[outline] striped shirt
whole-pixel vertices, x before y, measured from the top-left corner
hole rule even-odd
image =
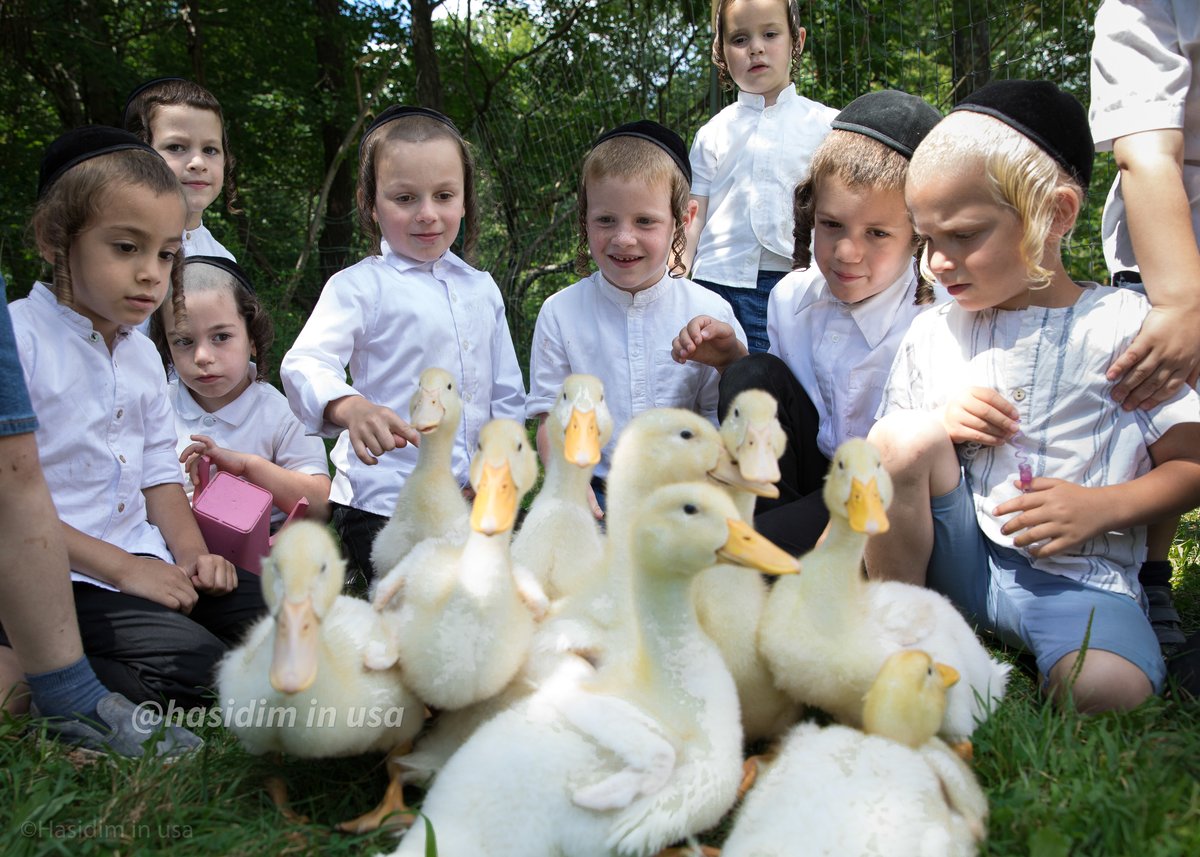
[[[1126,412],[1112,398],[1105,370],[1135,337],[1150,306],[1142,296],[1130,291],[1084,283],[1078,300],[1070,307],[968,312],[951,302],[917,317],[901,345],[886,387],[879,415],[895,410],[936,410],[967,387],[980,386],[999,390],[1020,412],[1021,431],[1011,442],[995,447],[960,446],[959,452],[982,532],[995,544],[1013,549],[1013,536],[999,532],[1010,516],[996,517],[994,507],[1017,495],[1018,465],[1027,461],[1034,477],[1052,477],[1092,488],[1128,482],[1148,472],[1152,465],[1148,448],[1175,424],[1200,421],[1200,397],[1187,386],[1173,399],[1153,409]],[[1029,557],[1033,567],[1074,579],[1090,586],[1139,597],[1137,574],[1146,553],[1146,527],[1100,534],[1068,553],[1042,559]]]

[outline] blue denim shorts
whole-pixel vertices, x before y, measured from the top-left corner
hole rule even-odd
[[[1115,653],[1142,669],[1157,692],[1162,692],[1166,671],[1160,647],[1145,611],[1137,601],[1122,594],[1090,587],[1065,577],[1035,569],[1021,552],[995,545],[979,530],[972,495],[963,477],[952,492],[930,500],[934,527],[934,545],[927,573],[927,586],[947,596],[966,614],[969,621],[988,630],[1009,645],[1029,649],[1035,655],[1040,672],[1045,676],[1062,657],[1082,648],[1086,636],[1088,648]]]
[[[756,288],[738,288],[726,286],[703,280],[694,281],[723,298],[731,305],[735,316],[746,334],[748,349],[751,353],[766,352],[770,346],[767,331],[767,309],[770,292],[786,271],[758,271]]]
[[[32,408],[26,387],[23,372],[17,352],[15,338],[7,305],[6,297],[0,310],[0,436],[7,436],[32,433],[38,428],[38,422]],[[4,294],[4,280],[0,277],[0,295]]]

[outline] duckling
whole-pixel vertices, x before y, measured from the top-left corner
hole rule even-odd
[[[424,721],[422,702],[409,691],[397,670],[374,671],[363,668],[363,656],[371,640],[379,634],[378,616],[364,600],[341,595],[346,565],[328,529],[312,521],[296,521],[282,529],[263,564],[261,582],[268,613],[252,628],[243,643],[229,652],[217,667],[218,696],[234,712],[260,711],[250,718],[229,717],[229,727],[249,753],[283,752],[304,758],[322,758],[385,751],[394,757],[406,752]],[[372,829],[393,811],[406,812],[399,782],[393,778],[383,802],[371,813],[347,824],[356,830]]]
[[[530,569],[552,601],[576,591],[583,582],[592,576],[592,568],[600,562],[603,549],[603,536],[588,503],[588,490],[593,470],[613,433],[613,421],[605,401],[602,381],[592,375],[572,374],[565,379],[562,392],[546,419],[546,432],[550,453],[547,457],[544,482],[513,541],[512,552],[514,561]]]
[[[846,726],[801,724],[790,733],[778,758],[746,799],[722,851],[723,857],[782,857],[799,854],[847,856],[888,854],[897,857],[951,857],[975,854],[986,832],[987,800],[968,766],[936,737],[946,706],[946,688],[957,681],[957,672],[917,650],[902,650],[888,657],[864,700],[862,716],[867,734]]]
[[[406,683],[428,705],[438,708],[461,708],[494,695],[506,686],[524,662],[533,636],[535,616],[540,619],[547,606],[546,596],[529,571],[512,563],[508,548],[520,501],[537,479],[537,462],[523,426],[511,420],[492,420],[481,429],[478,448],[471,464],[471,484],[476,490],[466,542],[461,547],[437,540],[422,542],[378,583],[372,596],[373,607],[383,615],[386,637],[367,652],[367,664],[373,668],[387,668],[399,660]]]
[[[843,724],[861,726],[861,699],[886,657],[899,649],[920,648],[959,671],[964,679],[950,691],[941,734],[954,742],[966,740],[1002,698],[1010,667],[992,658],[953,604],[941,595],[926,588],[898,582],[865,581],[861,571],[861,558],[869,534],[887,529],[886,508],[892,497],[891,482],[876,449],[866,441],[852,438],[836,450],[822,494],[831,515],[824,541],[801,559],[807,574],[779,582],[771,591],[759,630],[759,644],[780,688],[799,701],[822,708]]]
[[[648,854],[718,821],[734,801],[741,768],[741,737],[735,688],[717,650],[697,626],[689,592],[692,575],[718,561],[732,561],[779,573],[797,571],[795,561],[740,522],[733,502],[714,486],[697,483],[666,486],[639,503],[630,532],[631,581],[636,615],[635,669],[603,662],[596,672],[580,659],[567,659],[534,694],[483,724],[443,768],[421,808],[436,833],[439,853],[449,856],[487,854],[496,857],[588,857],[617,854]],[[395,855],[425,854],[425,830],[418,824],[403,839]]]
[[[410,401],[410,424],[422,435],[417,464],[400,490],[392,516],[373,542],[371,558],[377,577],[385,575],[420,542],[430,538],[445,538],[460,545],[467,534],[469,507],[453,474],[451,462],[455,438],[461,424],[462,406],[454,376],[441,368],[427,368],[421,373],[417,390]]]
[[[705,570],[697,576],[692,590],[700,626],[719,648],[737,685],[746,740],[753,741],[779,736],[799,719],[803,707],[776,687],[771,672],[759,654],[757,643],[758,625],[767,601],[767,586],[761,577],[744,573],[741,569],[722,564]],[[777,418],[777,402],[763,390],[744,390],[731,402],[719,432],[743,479],[769,486],[780,479],[778,460],[786,446],[786,437]],[[728,491],[745,521],[753,520],[755,493],[731,487]]]

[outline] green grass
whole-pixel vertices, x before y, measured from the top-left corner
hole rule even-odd
[[[248,756],[220,727],[200,730],[208,742],[203,750],[171,766],[127,760],[84,761],[31,729],[24,718],[0,720],[0,777],[7,800],[0,801],[0,853],[9,857],[50,854],[294,855],[387,853],[395,843],[387,833],[356,836],[333,832],[333,824],[363,812],[375,803],[385,784],[381,756],[326,761],[276,760]],[[989,838],[982,854],[1051,857],[1113,855],[1200,855],[1200,701],[1166,698],[1152,700],[1132,713],[1082,717],[1043,703],[1025,659],[1017,658],[1008,696],[1000,710],[975,733],[975,768],[991,802]],[[1175,550],[1177,598],[1188,632],[1200,628],[1200,515],[1192,513],[1181,524]],[[273,774],[287,781],[295,810],[312,818],[306,825],[284,821],[267,798],[262,785]],[[719,843],[720,832],[704,839]]]

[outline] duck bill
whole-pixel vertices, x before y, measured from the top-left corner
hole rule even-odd
[[[564,441],[564,454],[567,461],[579,467],[595,466],[600,460],[601,455],[598,420],[594,409],[584,411],[575,406],[572,410],[565,432]]]
[[[949,688],[958,682],[960,677],[959,672],[952,667],[948,665],[936,662],[935,666],[941,678],[944,687]]]
[[[707,472],[709,477],[720,484],[743,490],[754,495],[773,499],[779,496],[778,488],[769,482],[753,481],[745,478],[742,471],[727,453],[723,450],[716,466]]]
[[[747,429],[747,436],[738,449],[738,468],[745,479],[755,483],[777,483],[781,476],[778,464],[778,458],[774,455],[768,426],[752,426]]]
[[[482,534],[489,536],[512,529],[515,522],[518,506],[518,494],[516,485],[507,462],[497,465],[485,462],[479,483],[476,487],[476,496],[472,505],[471,525],[474,530]]]
[[[445,416],[445,406],[441,403],[438,391],[430,391],[422,388],[419,393],[410,415],[410,422],[413,428],[422,433],[427,433],[437,428]]]
[[[270,685],[278,692],[292,694],[304,691],[313,683],[317,674],[317,660],[319,621],[314,611],[311,598],[307,598],[299,603],[285,599],[277,619],[273,656],[269,672]]]
[[[754,568],[767,574],[778,575],[798,573],[801,569],[798,560],[753,530],[746,522],[729,517],[727,524],[729,535],[727,541],[717,552],[717,557],[723,561]]]
[[[871,535],[888,532],[889,524],[884,505],[879,492],[876,479],[872,478],[865,484],[857,479],[852,479],[850,495],[846,505],[849,523],[854,531]]]

